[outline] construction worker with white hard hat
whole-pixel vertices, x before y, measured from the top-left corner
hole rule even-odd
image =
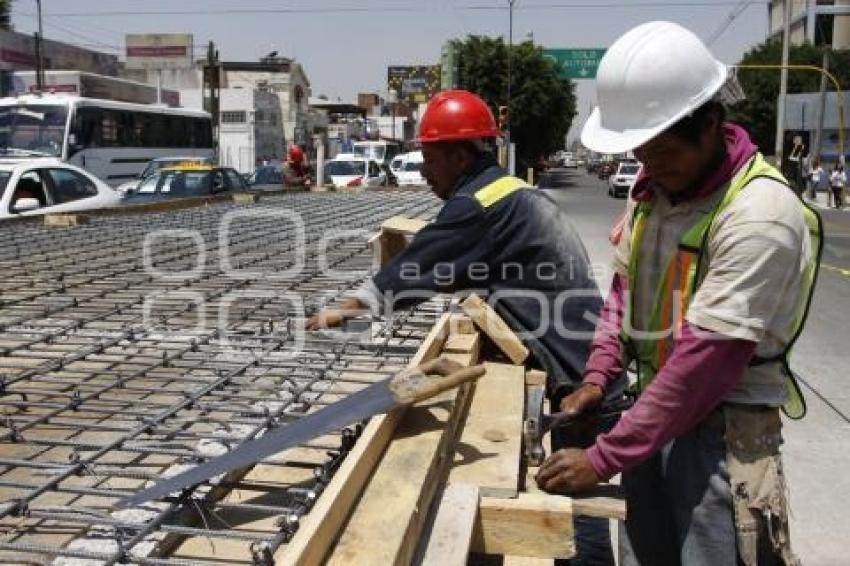
[[[597,79],[598,105],[583,127],[582,143],[593,151],[611,154],[632,151],[645,167],[633,190],[615,255],[615,276],[598,325],[582,386],[562,401],[560,409],[580,417],[599,403],[612,380],[630,368],[638,400],[610,432],[598,436],[592,448],[560,450],[547,459],[536,480],[546,490],[580,492],[621,472],[628,512],[619,534],[621,565],[754,565],[796,563],[789,538],[787,489],[779,449],[782,442],[780,408],[791,418],[802,418],[806,405],[789,365],[789,352],[805,321],[820,259],[822,229],[819,217],[795,194],[781,174],[764,159],[742,128],[725,120],[725,103],[740,90],[726,66],[715,59],[694,33],[670,22],[648,22],[627,32],[612,45],[600,63]]]

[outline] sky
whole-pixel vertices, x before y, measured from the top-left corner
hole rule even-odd
[[[124,33],[193,33],[197,56],[202,56],[210,39],[216,43],[222,60],[255,60],[273,51],[301,62],[312,85],[312,94],[354,101],[358,92],[385,92],[388,65],[438,64],[443,42],[471,34],[508,37],[508,0],[361,0],[357,1],[327,0],[300,1],[264,0],[139,0],[42,0],[44,37],[123,55]],[[530,38],[544,47],[607,47],[629,28],[650,20],[669,20],[688,27],[705,40],[723,32],[709,47],[722,62],[734,63],[751,47],[764,40],[767,28],[767,1],[692,0],[515,0],[513,35],[515,42]],[[14,0],[11,19],[16,31],[31,33],[37,29],[35,0]],[[578,112],[571,135],[575,136],[595,101],[594,81],[577,81]]]

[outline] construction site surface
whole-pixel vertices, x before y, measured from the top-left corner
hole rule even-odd
[[[390,260],[438,211],[440,201],[421,191],[267,194],[79,216],[13,221],[0,225],[0,526],[0,564],[94,565],[99,564],[293,564],[465,564],[484,555],[499,555],[504,564],[544,564],[573,555],[572,520],[575,513],[620,519],[625,511],[618,497],[572,498],[538,492],[523,457],[522,434],[528,388],[543,388],[545,376],[524,366],[528,351],[481,298],[473,296],[460,303],[440,294],[408,310],[353,323],[341,330],[302,332],[304,317],[349,295],[381,264]],[[440,356],[468,366],[483,363],[487,372],[476,382],[442,393],[433,399],[361,422],[161,500],[122,510],[115,504],[140,489],[321,408],[400,371]]]

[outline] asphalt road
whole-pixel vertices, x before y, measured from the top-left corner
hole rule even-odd
[[[792,356],[792,368],[803,378],[809,413],[803,421],[785,421],[784,463],[789,481],[792,511],[792,543],[803,564],[830,566],[846,563],[847,542],[850,538],[850,506],[847,502],[850,491],[850,382],[846,375],[850,349],[850,211],[822,210],[827,235],[822,265],[809,320]],[[610,264],[613,250],[607,239],[608,231],[625,206],[625,201],[607,197],[605,183],[579,170],[560,175],[566,182],[548,190],[569,215],[582,237],[601,285],[606,289],[610,278]]]

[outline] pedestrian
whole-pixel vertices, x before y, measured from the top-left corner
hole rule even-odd
[[[843,164],[837,163],[830,176],[830,189],[833,196],[834,205],[836,209],[843,209],[844,205],[844,195],[847,179]]]
[[[309,186],[309,173],[304,152],[299,145],[291,145],[287,153],[287,157],[283,167],[283,188],[305,188]]]
[[[809,186],[809,197],[812,201],[817,199],[817,193],[824,178],[824,171],[819,158],[815,158],[812,162],[808,178]]]
[[[419,140],[424,158],[422,173],[434,193],[445,202],[434,222],[421,229],[406,248],[337,308],[326,309],[306,321],[308,331],[341,325],[344,320],[363,314],[367,308],[377,312],[407,307],[439,293],[470,290],[502,295],[491,304],[528,346],[536,364],[547,373],[547,394],[554,407],[578,385],[586,362],[594,313],[598,314],[602,302],[583,243],[567,217],[548,195],[507,174],[494,159],[495,139],[501,134],[489,107],[480,97],[464,90],[446,91],[433,97],[421,119]],[[614,565],[607,519],[576,518],[577,552],[581,565]],[[573,445],[590,446],[594,433],[572,438],[560,430],[552,439],[553,449]],[[569,300],[559,300],[563,291],[569,293]]]
[[[818,215],[798,198],[778,171],[763,158],[744,129],[725,120],[725,105],[739,88],[725,65],[717,61],[694,33],[670,22],[649,22],[626,33],[610,47],[598,66],[597,107],[584,125],[581,141],[590,150],[613,154],[632,150],[644,166],[645,177],[636,186],[615,256],[615,275],[598,325],[582,387],[562,401],[561,410],[579,417],[599,403],[611,380],[629,366],[635,368],[637,401],[610,432],[600,435],[591,449],[558,451],[545,461],[536,479],[544,490],[581,492],[621,472],[627,512],[619,534],[621,566],[656,565],[718,566],[798,564],[791,550],[786,483],[779,450],[781,435],[780,406],[795,419],[806,413],[802,394],[787,368],[789,350],[800,330],[817,271],[822,239]]]

